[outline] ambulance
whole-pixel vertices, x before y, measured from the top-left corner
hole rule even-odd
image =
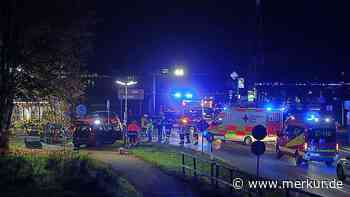
[[[235,141],[242,142],[246,145],[250,145],[254,140],[252,133],[253,128],[257,126],[257,125],[261,125],[265,127],[267,131],[267,135],[262,141],[276,142],[277,134],[282,130],[283,124],[283,110],[279,109],[267,108],[255,108],[233,107],[224,108],[222,112],[217,116],[215,121],[210,124],[208,131],[213,135],[215,139],[220,139],[224,141]]]

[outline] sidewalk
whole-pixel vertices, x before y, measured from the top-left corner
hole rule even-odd
[[[112,165],[112,168],[123,175],[130,183],[134,185],[137,190],[143,194],[143,197],[195,197],[199,196],[192,188],[185,183],[174,177],[166,174],[159,169],[153,166],[152,165],[132,156],[126,155],[121,155],[116,152],[108,151],[88,151],[88,154],[94,158]]]

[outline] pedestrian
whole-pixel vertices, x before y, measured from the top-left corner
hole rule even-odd
[[[165,118],[163,115],[160,120],[159,120],[157,125],[158,137],[158,143],[161,143],[163,140],[163,138],[165,130]]]
[[[141,119],[141,124],[142,134],[140,134],[144,137],[146,136],[147,128],[148,128],[148,124],[149,120],[148,119],[148,115],[146,114],[144,114]]]
[[[152,119],[149,119],[147,126],[147,131],[146,129],[148,140],[148,142],[152,142],[153,129],[154,125],[153,127],[153,123]]]
[[[187,117],[183,117],[181,118],[180,119],[180,123],[181,127],[179,133],[180,141],[180,145],[183,145],[185,140],[185,136],[188,125],[188,119]]]
[[[168,119],[165,119],[164,127],[165,129],[165,143],[168,144],[170,143],[171,131],[173,126],[172,122]]]
[[[134,146],[137,144],[137,141],[136,141],[138,133],[141,129],[138,125],[136,121],[132,121],[132,123],[128,125],[127,130],[128,132],[129,144],[130,142],[129,147]]]
[[[193,143],[194,145],[198,145],[199,136],[197,127],[192,127],[193,131]]]

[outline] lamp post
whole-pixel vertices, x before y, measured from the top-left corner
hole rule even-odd
[[[155,116],[156,112],[156,100],[157,82],[157,76],[162,75],[157,72],[156,72],[152,74],[153,79],[152,82],[152,97],[153,101],[152,106],[153,104],[153,113]],[[177,66],[175,66],[175,69],[173,71],[173,75],[176,77],[183,77],[185,75],[185,71],[183,67]],[[167,71],[165,72],[161,72],[164,74],[168,74],[168,69],[163,69]]]
[[[127,104],[128,96],[128,87],[133,85],[137,84],[137,81],[121,81],[117,80],[116,83],[124,87],[125,93],[125,100],[124,115],[124,123],[126,126],[127,122],[127,120],[128,102]]]

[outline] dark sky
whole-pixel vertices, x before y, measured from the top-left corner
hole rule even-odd
[[[214,75],[227,77],[234,69],[243,74],[248,71],[248,66],[254,63],[256,31],[256,19],[255,0],[203,0],[131,1],[106,1],[98,2],[97,13],[102,20],[97,27],[97,31],[94,55],[89,63],[89,67],[102,73],[112,73],[112,71],[122,71],[132,73],[141,74],[146,70],[178,64],[185,64],[191,73],[208,72]],[[271,80],[338,79],[342,70],[350,77],[349,53],[350,37],[348,4],[346,0],[327,1],[317,0],[262,0],[264,23],[263,27],[264,65],[257,68],[259,79]]]

